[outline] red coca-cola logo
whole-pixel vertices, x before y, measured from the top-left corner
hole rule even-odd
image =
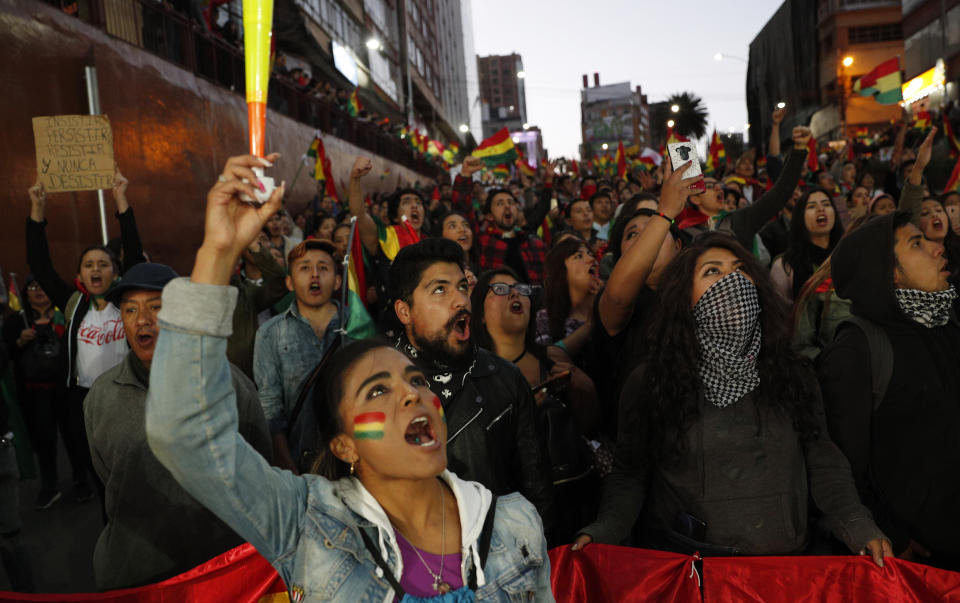
[[[78,339],[83,342],[91,345],[100,346],[105,346],[117,341],[125,339],[125,333],[123,323],[121,319],[107,320],[103,325],[91,324],[82,324],[78,331]]]

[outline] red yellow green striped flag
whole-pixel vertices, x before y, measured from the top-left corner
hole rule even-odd
[[[326,160],[325,149],[319,131],[316,131],[315,136],[307,152],[307,156],[314,159],[314,179],[318,181],[326,179],[325,172],[325,164]]]
[[[401,224],[393,225],[388,225],[378,224],[378,236],[380,248],[386,258],[392,262],[401,248],[419,242],[420,236],[408,222],[405,217],[401,217]]]
[[[706,168],[706,173],[710,174],[715,173],[723,167],[720,167],[726,163],[726,156],[724,144],[715,129],[709,147]]]
[[[949,116],[943,114],[943,120],[944,134],[948,141],[949,152],[951,157],[957,157],[960,153],[960,140],[953,129]]]
[[[930,113],[927,111],[918,111],[914,118],[913,128],[918,129],[925,131],[931,127],[932,119]]]
[[[518,159],[516,162],[516,166],[520,172],[524,175],[528,177],[534,177],[536,173],[534,169],[523,159]]]
[[[510,136],[509,130],[505,127],[492,136],[484,140],[474,151],[472,155],[483,160],[488,167],[494,168],[499,165],[504,164],[511,163],[516,160],[518,156],[514,143]]]
[[[362,105],[359,99],[357,89],[355,87],[349,98],[347,103],[346,110],[350,116],[357,117],[362,110]]]
[[[510,171],[507,165],[503,164],[494,167],[492,171],[495,178],[501,180],[508,180],[510,176]]]
[[[354,340],[365,339],[376,336],[377,330],[373,321],[367,310],[367,284],[365,276],[364,253],[355,216],[352,220],[352,228],[348,245],[348,253],[344,259],[347,277],[347,287],[344,293],[343,303],[347,308],[347,319],[343,335]]]
[[[943,192],[945,193],[960,192],[960,159],[958,159]]]
[[[627,176],[626,155],[622,141],[619,140],[615,163],[616,167],[616,174],[618,179],[626,180]]]
[[[859,78],[854,82],[853,91],[863,96],[873,96],[879,104],[894,104],[902,101],[902,82],[898,56],[879,64],[869,73]]]

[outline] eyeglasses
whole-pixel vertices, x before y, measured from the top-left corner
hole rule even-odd
[[[489,287],[497,296],[506,296],[510,294],[511,290],[515,290],[518,294],[529,298],[532,295],[533,289],[530,285],[519,283],[510,284],[499,282],[496,283],[491,283]]]
[[[31,283],[33,284],[28,285],[26,289],[29,291],[37,292],[35,291],[41,291],[42,289],[41,285],[40,285],[36,283]]]

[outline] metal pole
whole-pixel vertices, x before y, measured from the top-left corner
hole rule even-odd
[[[96,68],[92,66],[85,66],[85,80],[88,99],[89,115],[100,115],[100,106],[98,90],[98,82]],[[100,219],[102,238],[104,246],[108,243],[108,235],[106,218],[105,201],[103,189],[97,189]]]

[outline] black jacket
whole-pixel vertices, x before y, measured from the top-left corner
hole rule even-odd
[[[46,233],[47,221],[37,222],[28,217],[26,223],[27,262],[33,275],[56,307],[60,308],[66,317],[68,334],[67,339],[68,367],[67,386],[72,386],[76,384],[75,363],[78,330],[90,306],[90,296],[73,285],[64,281],[55,270],[50,255]],[[143,261],[143,250],[132,208],[128,208],[123,214],[115,213],[120,225],[124,259],[119,276],[126,272],[132,266]]]
[[[893,290],[893,215],[872,219],[840,242],[832,257],[832,275],[838,296],[852,301],[851,314],[874,322],[887,334],[893,349],[893,370],[886,393],[875,410],[872,396],[871,355],[864,331],[854,326],[841,326],[835,339],[819,356],[819,374],[831,436],[848,457],[863,502],[871,508],[880,527],[890,537],[898,554],[911,538],[936,553],[952,556],[960,554],[960,404],[960,327],[954,318],[944,327],[926,328],[906,317],[899,308]]]
[[[444,405],[448,436],[448,469],[463,479],[479,482],[499,496],[518,491],[535,505],[547,531],[552,525],[553,506],[551,476],[543,439],[540,435],[536,419],[536,407],[526,379],[516,366],[481,348],[477,348],[472,368],[460,392]],[[442,386],[430,381],[439,398]],[[424,361],[420,358],[411,358],[417,365]]]

